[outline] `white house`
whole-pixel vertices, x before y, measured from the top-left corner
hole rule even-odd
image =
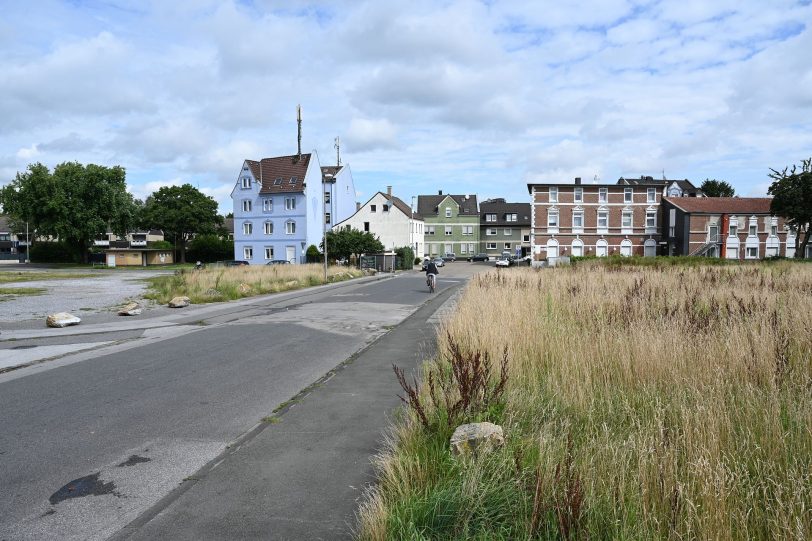
[[[391,193],[391,186],[387,186],[387,193],[377,192],[367,202],[360,206],[352,216],[336,224],[332,229],[337,230],[348,227],[376,235],[386,250],[409,246],[417,256],[424,254],[424,222],[421,216],[413,211],[411,207]]]

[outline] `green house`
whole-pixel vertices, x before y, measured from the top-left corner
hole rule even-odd
[[[424,246],[425,256],[442,256],[448,253],[453,253],[458,258],[465,258],[478,252],[479,248],[479,242],[480,218],[476,195],[444,195],[441,190],[437,195],[418,195],[418,213],[422,215],[425,223]]]

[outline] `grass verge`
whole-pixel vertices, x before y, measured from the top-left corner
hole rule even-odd
[[[807,322],[812,310],[812,266],[790,262],[729,266],[618,266],[584,261],[570,268],[492,272],[475,276],[437,340],[441,355],[424,365],[422,381],[404,385],[408,405],[394,424],[384,450],[376,459],[378,484],[368,492],[359,512],[359,539],[810,539],[812,534],[812,338]],[[457,423],[485,419],[503,425],[507,443],[493,454],[456,460],[449,452],[449,438]],[[482,400],[501,384],[497,361],[507,358],[506,384],[499,400]],[[472,372],[486,375],[480,391],[472,393]],[[495,360],[489,368],[474,368],[486,356]],[[468,393],[468,409],[456,405]]]
[[[0,284],[5,283],[12,283],[32,281],[57,280],[87,278],[98,277],[98,274],[82,273],[69,273],[47,272],[33,272],[29,271],[21,272],[0,272]]]
[[[316,264],[303,265],[246,266],[234,267],[217,267],[179,272],[170,276],[161,276],[148,279],[150,290],[145,297],[165,304],[175,296],[187,296],[194,304],[216,302],[297,289],[356,278],[365,275],[362,271],[340,267],[328,267],[328,280],[325,283],[323,266]]]
[[[33,296],[40,295],[46,291],[46,288],[42,288],[22,287],[18,288],[0,287],[0,295],[28,296]]]

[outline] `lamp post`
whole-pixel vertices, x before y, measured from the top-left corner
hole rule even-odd
[[[26,264],[30,263],[30,248],[29,227],[29,223],[30,222],[26,221],[26,253],[25,262]]]

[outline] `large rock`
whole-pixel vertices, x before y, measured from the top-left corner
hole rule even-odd
[[[65,312],[52,314],[47,316],[46,320],[46,324],[48,327],[61,328],[73,325],[77,325],[81,322],[80,318],[69,313]]]
[[[135,302],[130,302],[122,307],[118,312],[118,315],[123,316],[133,316],[142,314],[142,309],[139,303]]]
[[[450,440],[450,448],[453,455],[466,455],[472,453],[476,454],[489,452],[504,444],[504,437],[502,427],[488,422],[481,422],[461,425],[456,428]]]
[[[168,305],[171,308],[180,308],[189,306],[191,302],[189,297],[185,296],[177,296],[170,301]]]

